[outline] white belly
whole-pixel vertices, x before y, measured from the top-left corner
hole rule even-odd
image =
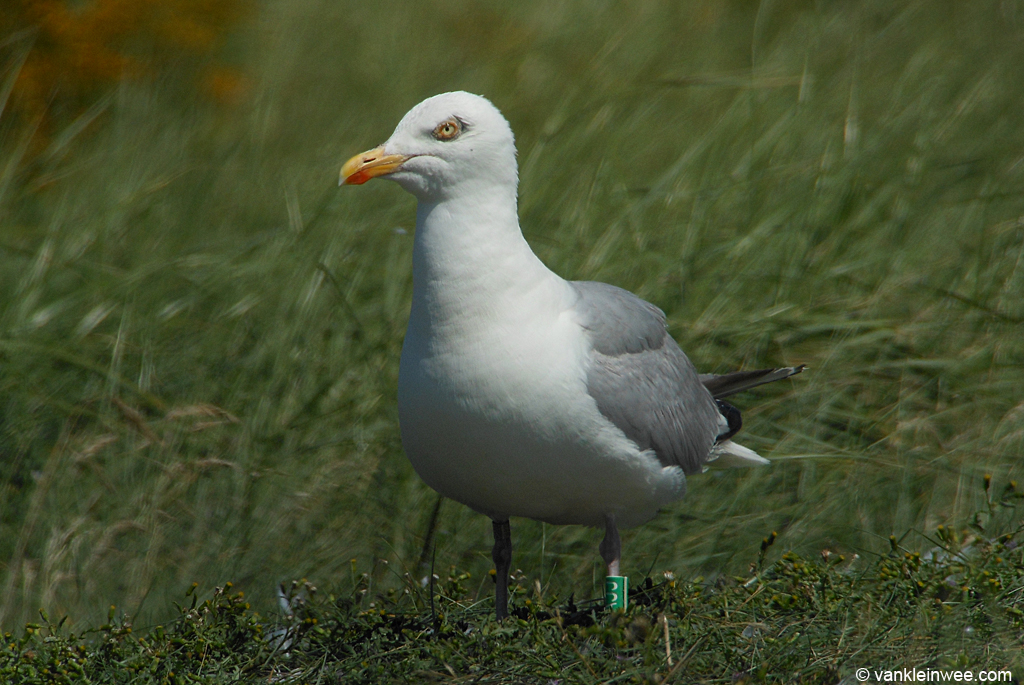
[[[569,311],[538,315],[462,328],[460,322],[430,329],[430,335],[415,335],[415,310],[401,357],[398,404],[403,446],[417,473],[435,490],[497,520],[521,516],[558,524],[604,525],[604,515],[613,513],[621,526],[636,525],[651,518],[661,506],[685,494],[685,478],[678,467],[663,468],[653,453],[642,451],[602,415],[586,391],[587,340]]]

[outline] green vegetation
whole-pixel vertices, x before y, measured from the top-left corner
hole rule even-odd
[[[1024,11],[1016,3],[625,1],[376,3],[264,0],[226,42],[226,57],[240,74],[230,103],[188,96],[197,68],[121,82],[76,119],[50,120],[46,149],[34,150],[31,131],[0,111],[0,629],[13,633],[0,658],[38,668],[84,643],[93,681],[117,680],[114,666],[132,658],[158,682],[205,639],[220,675],[175,667],[213,682],[278,673],[314,682],[343,660],[352,680],[370,682],[381,663],[456,680],[478,664],[511,681],[575,659],[565,678],[616,677],[618,664],[633,675],[668,673],[656,616],[668,613],[673,651],[699,677],[725,682],[741,671],[786,683],[794,673],[834,683],[854,666],[947,664],[1020,669],[1022,558],[995,541],[1022,525],[1011,483],[1024,478],[1024,45]],[[579,628],[552,619],[499,626],[488,622],[490,524],[485,518],[447,501],[430,529],[436,496],[417,479],[401,452],[394,401],[398,358],[408,309],[414,201],[390,183],[338,190],[337,168],[349,155],[382,141],[408,108],[428,95],[458,88],[486,94],[506,114],[518,136],[523,230],[540,256],[561,275],[624,286],[663,308],[682,347],[706,371],[806,362],[811,371],[736,399],[746,418],[742,442],[774,460],[770,468],[695,476],[687,499],[623,537],[624,569],[635,583],[671,570],[681,580],[626,617]],[[598,596],[603,574],[596,531],[516,520],[511,529],[523,595],[546,611]],[[319,628],[305,628],[289,660],[254,636],[276,604],[276,586],[298,577],[323,588],[307,608]],[[416,638],[432,626],[423,579],[432,564],[470,575],[441,594],[442,637]],[[194,582],[200,594],[233,581],[197,618],[174,608]],[[0,96],[17,77],[21,42],[0,44]],[[759,583],[743,587],[761,539],[778,530]],[[978,555],[917,563],[939,544]],[[62,629],[23,633],[41,609]],[[950,574],[969,580],[968,591],[938,592]],[[371,615],[369,602],[409,623]]]
[[[361,574],[348,595],[320,600],[309,582],[285,588],[290,612],[268,625],[230,585],[215,590],[211,598],[199,603],[192,589],[178,619],[141,637],[111,611],[108,622],[88,635],[74,635],[51,623],[29,625],[19,638],[7,633],[0,655],[0,677],[27,682],[192,683],[250,682],[313,683],[469,682],[478,683],[747,682],[859,683],[854,666],[877,671],[917,668],[944,672],[971,671],[974,678],[1022,666],[1020,642],[1024,634],[1024,612],[1017,606],[1024,576],[1024,548],[1007,537],[994,543],[961,548],[949,533],[940,531],[941,555],[924,562],[920,554],[901,551],[893,537],[889,553],[868,564],[836,554],[809,561],[789,552],[764,572],[745,581],[679,582],[671,578],[632,591],[633,606],[626,612],[606,613],[596,602],[548,604],[537,581],[532,590],[520,584],[513,589],[520,606],[513,617],[497,624],[489,607],[474,600],[471,574],[453,571],[437,585],[435,602],[413,581],[400,593],[393,589],[370,602],[370,574]]]

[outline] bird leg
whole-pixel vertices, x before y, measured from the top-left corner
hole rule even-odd
[[[495,612],[497,621],[508,617],[508,586],[512,554],[512,547],[509,520],[500,521],[493,521],[493,531],[495,542],[492,552],[492,558],[495,564],[496,574]]]
[[[614,515],[608,513],[605,517],[606,529],[605,536],[600,545],[599,549],[603,559],[607,563],[609,576],[619,576],[619,564],[621,552],[621,542],[615,521]]]

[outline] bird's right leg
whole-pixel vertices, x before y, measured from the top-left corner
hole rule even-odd
[[[512,547],[509,521],[507,519],[502,521],[493,521],[493,530],[495,542],[492,552],[492,558],[495,564],[496,574],[495,612],[497,621],[508,617],[508,586],[512,554]]]
[[[615,515],[609,514],[605,516],[606,528],[605,536],[600,545],[599,549],[602,557],[608,566],[608,576],[618,576],[620,572],[619,568],[621,552],[621,543],[614,516]]]

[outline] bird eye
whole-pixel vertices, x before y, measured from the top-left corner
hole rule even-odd
[[[462,128],[460,123],[456,118],[451,118],[439,124],[433,131],[433,136],[440,141],[449,141],[459,136]]]

